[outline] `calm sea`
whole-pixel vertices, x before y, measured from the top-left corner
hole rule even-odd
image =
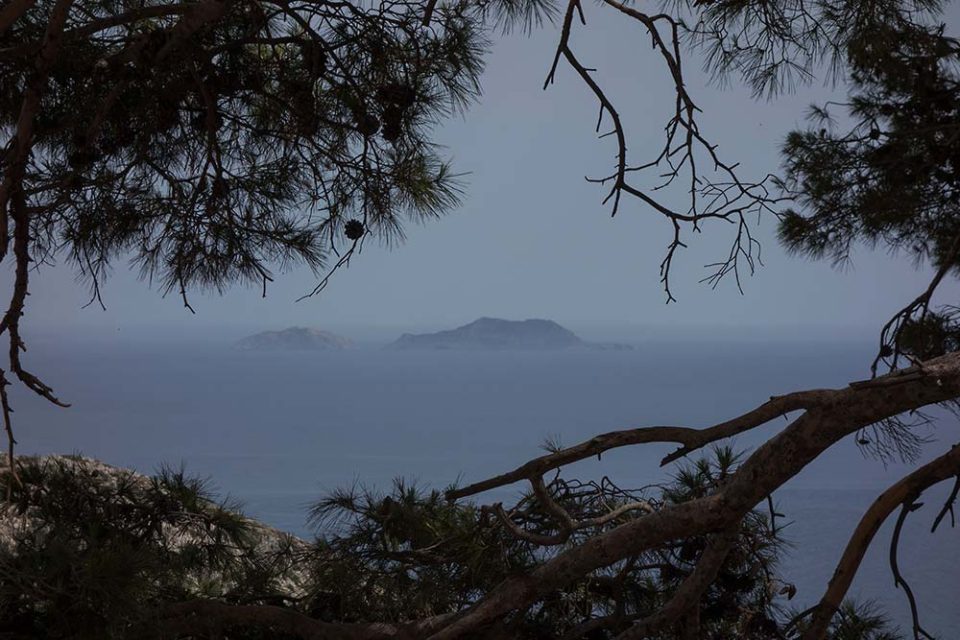
[[[384,488],[399,475],[434,486],[479,479],[503,471],[537,454],[546,437],[569,445],[603,431],[649,424],[706,426],[749,409],[773,395],[807,387],[837,386],[864,376],[873,346],[833,342],[733,341],[719,343],[668,341],[638,344],[634,351],[530,352],[396,352],[369,346],[338,353],[243,353],[218,343],[120,345],[106,341],[66,345],[51,340],[35,342],[28,361],[73,407],[62,411],[18,392],[14,397],[21,452],[60,453],[78,452],[149,473],[163,463],[181,464],[245,504],[246,512],[282,529],[306,536],[305,507],[325,490],[355,483]],[[811,466],[775,497],[792,523],[786,532],[795,545],[783,569],[798,585],[797,605],[804,606],[819,598],[846,541],[864,508],[905,469],[863,458],[850,439]],[[901,566],[920,597],[924,623],[945,638],[960,638],[960,530],[943,526],[931,536],[929,526],[949,486],[942,486],[907,523]],[[627,486],[638,486],[666,478],[656,462],[670,447],[649,447],[615,452],[569,470],[582,475],[605,473]],[[908,621],[905,597],[894,589],[887,559],[890,526],[884,528],[866,559],[852,592],[880,601],[905,628]],[[956,419],[942,420],[927,458],[960,439]],[[784,424],[776,422],[736,441],[745,451]],[[518,487],[482,496],[490,501],[508,499]]]

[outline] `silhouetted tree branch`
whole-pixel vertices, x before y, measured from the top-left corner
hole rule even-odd
[[[803,635],[803,640],[818,640],[825,637],[829,623],[840,606],[874,537],[885,520],[899,507],[909,508],[927,488],[960,473],[960,447],[954,446],[949,452],[924,465],[906,476],[881,494],[871,505],[860,521],[845,549],[824,595],[812,612],[813,616]]]
[[[953,398],[960,392],[960,354],[949,354],[923,364],[914,375],[906,376],[896,374],[854,384],[842,389],[817,391],[819,401],[755,451],[712,495],[685,503],[666,507],[585,540],[582,544],[561,553],[523,576],[506,580],[431,638],[435,640],[458,637],[480,629],[512,611],[522,609],[551,591],[596,570],[673,539],[719,531],[733,525],[751,509],[842,438],[866,426],[907,411]],[[953,462],[955,456],[950,455],[942,465]]]

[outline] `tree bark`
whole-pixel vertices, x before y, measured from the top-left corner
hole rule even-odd
[[[451,640],[486,626],[508,613],[530,605],[541,597],[591,572],[674,539],[715,532],[730,526],[840,439],[876,422],[912,410],[960,396],[960,353],[952,353],[922,364],[906,376],[901,372],[854,384],[842,389],[819,392],[819,402],[755,451],[715,494],[646,515],[593,538],[556,556],[525,575],[507,579],[471,608],[463,612],[450,624],[432,636],[430,640]]]

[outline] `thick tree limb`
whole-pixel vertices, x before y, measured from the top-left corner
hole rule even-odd
[[[194,34],[206,27],[213,25],[225,16],[236,0],[204,0],[189,6],[186,11],[179,8],[175,13],[183,15],[174,25],[165,31],[166,40],[162,48],[153,55],[151,59],[152,64],[156,65],[180,51]],[[118,64],[126,64],[140,62],[149,41],[149,34],[145,34],[111,58]]]
[[[234,0],[204,0],[187,13],[183,17],[172,29],[167,42],[157,55],[156,60],[161,61],[176,51],[197,32],[206,26],[220,20],[234,3]]]
[[[960,396],[960,353],[953,353],[924,363],[922,376],[894,385],[860,386],[822,392],[818,403],[755,451],[715,494],[666,508],[626,523],[559,554],[527,574],[507,579],[488,593],[485,598],[459,615],[446,627],[432,636],[432,640],[450,640],[484,627],[510,612],[529,605],[545,595],[597,569],[678,538],[707,534],[730,526],[839,440],[863,427],[910,410]]]
[[[8,28],[36,3],[36,0],[12,0],[0,10],[0,35],[6,32]]]

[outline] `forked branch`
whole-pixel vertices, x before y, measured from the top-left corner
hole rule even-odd
[[[608,187],[603,203],[611,203],[611,215],[617,215],[625,193],[671,222],[673,234],[660,268],[661,281],[669,303],[674,300],[670,280],[671,269],[677,250],[686,246],[681,231],[686,227],[700,232],[703,220],[719,220],[736,225],[737,231],[727,256],[719,262],[708,266],[714,271],[704,279],[714,286],[726,275],[733,274],[739,289],[741,285],[740,273],[744,266],[751,272],[759,261],[759,243],[750,232],[747,215],[777,214],[774,206],[786,199],[770,193],[772,176],[768,175],[758,182],[744,181],[739,177],[736,164],[728,163],[720,157],[716,145],[704,136],[697,121],[698,108],[688,91],[681,54],[681,40],[685,27],[679,20],[665,13],[648,14],[617,0],[604,0],[602,6],[613,9],[635,21],[645,30],[655,51],[660,55],[673,85],[673,111],[664,128],[664,143],[634,165],[628,154],[626,129],[617,107],[604,88],[575,52],[570,42],[574,16],[579,16],[581,24],[587,24],[580,0],[570,0],[567,5],[555,56],[545,82],[545,88],[554,82],[560,59],[565,60],[599,102],[600,114],[596,127],[598,135],[606,116],[613,127],[600,138],[611,136],[616,142],[616,160],[612,173],[587,180]],[[660,192],[671,187],[677,188],[688,204],[679,208],[673,205],[674,199]],[[657,183],[653,186],[638,186],[629,177],[652,176]]]
[[[825,637],[831,620],[839,608],[873,539],[881,526],[898,507],[912,504],[921,493],[930,487],[960,473],[960,446],[954,446],[950,451],[911,473],[886,490],[873,502],[856,527],[839,561],[825,593],[813,611],[813,616],[803,636],[803,640],[821,640]]]

